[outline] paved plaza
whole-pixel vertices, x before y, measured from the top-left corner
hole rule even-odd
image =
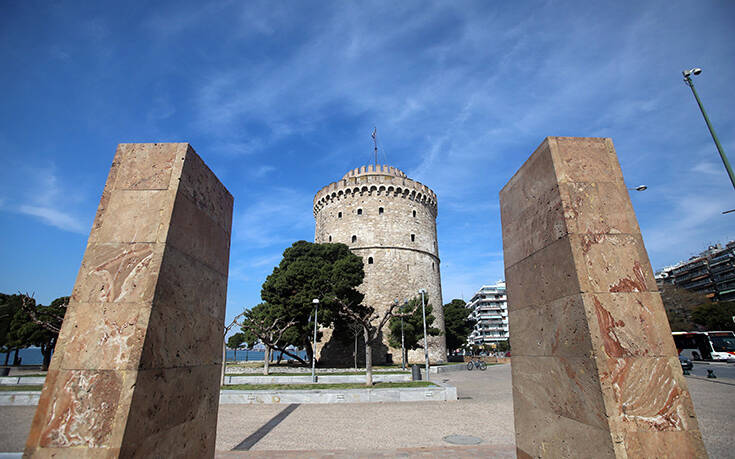
[[[488,371],[463,371],[433,374],[433,378],[445,380],[458,388],[459,401],[452,402],[309,405],[220,405],[216,449],[221,457],[355,457],[511,457],[515,457],[510,365],[489,366]],[[687,378],[702,432],[710,457],[732,457],[731,442],[735,430],[732,415],[735,410],[735,379],[729,377],[733,365],[719,367],[716,371],[723,375],[714,381],[700,377],[704,366],[697,364],[694,375]],[[0,451],[10,452],[22,451],[35,407],[0,407]],[[449,444],[444,438],[452,435],[478,439],[482,443],[466,446]]]

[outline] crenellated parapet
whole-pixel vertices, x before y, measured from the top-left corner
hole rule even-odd
[[[425,185],[417,181],[408,178],[404,172],[391,166],[383,165],[374,166],[370,165],[350,170],[341,180],[329,184],[316,193],[313,204],[313,211],[315,218],[320,210],[333,202],[357,197],[370,196],[382,196],[406,199],[420,203],[427,207],[433,216],[437,216],[437,198],[435,193]]]

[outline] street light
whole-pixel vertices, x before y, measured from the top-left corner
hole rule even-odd
[[[317,327],[318,310],[319,300],[317,299],[313,299],[312,302],[315,306],[314,321],[315,322],[314,327],[313,349],[312,356],[312,382],[317,383],[315,371],[316,351]]]
[[[424,296],[426,292],[426,289],[421,289],[417,292],[421,294],[422,302],[423,327],[424,331],[424,339],[425,361],[425,368],[426,380],[429,381],[429,361],[427,339],[426,317],[425,310],[425,300]]]
[[[706,123],[712,137],[715,143],[724,165],[727,171],[733,187],[735,188],[735,175],[731,167],[728,159],[711,124],[709,119],[695,89],[693,82],[691,79],[691,75],[698,75],[702,72],[701,68],[691,68],[693,69],[683,71],[684,81],[691,89]]]

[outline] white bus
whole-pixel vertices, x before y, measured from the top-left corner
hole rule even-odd
[[[731,361],[735,361],[735,332],[729,331],[710,331],[706,332],[674,332],[672,333],[677,350],[679,354],[694,360]]]

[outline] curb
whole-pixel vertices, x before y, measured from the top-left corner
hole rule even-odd
[[[309,404],[350,403],[412,402],[433,401],[457,401],[457,387],[449,386],[436,386],[438,387],[414,388],[358,389],[334,390],[316,390],[256,391],[224,390],[220,391],[220,404],[288,404],[292,403]],[[41,391],[0,392],[0,406],[33,406],[38,404]]]
[[[319,390],[257,391],[248,391],[226,390],[221,392],[220,399],[220,404],[290,404],[294,403],[305,404],[356,403],[409,402],[436,401],[457,401],[456,387],[448,386],[440,386],[438,387],[415,388],[371,389]]]

